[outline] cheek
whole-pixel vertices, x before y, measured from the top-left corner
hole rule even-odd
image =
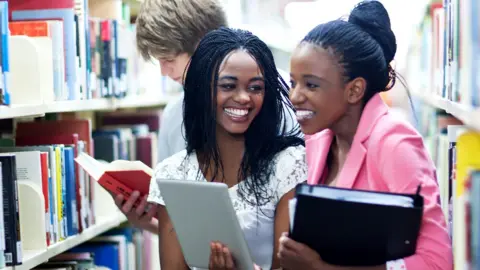
[[[264,93],[260,93],[262,94],[257,94],[252,96],[252,100],[254,104],[257,111],[259,111],[263,105],[264,99]]]
[[[227,93],[221,91],[217,91],[216,100],[217,109],[219,110],[223,110],[223,107],[226,101],[229,99],[230,95]]]

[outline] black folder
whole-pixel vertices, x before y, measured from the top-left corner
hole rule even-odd
[[[317,185],[299,184],[296,188],[296,204],[290,236],[294,240],[305,244],[316,251],[326,263],[341,266],[374,266],[384,264],[388,261],[404,258],[415,254],[417,240],[421,224],[423,212],[423,198],[420,194],[420,186],[415,194],[398,194],[347,189]],[[382,203],[376,203],[361,201],[351,201],[355,195],[363,195],[371,199],[385,200],[385,194],[388,198],[403,199],[412,201],[411,206],[399,205],[386,205]],[[318,193],[329,194],[343,193],[344,198],[338,198],[319,196]]]

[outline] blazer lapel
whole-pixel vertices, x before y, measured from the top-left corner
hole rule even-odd
[[[306,154],[308,170],[308,179],[306,183],[314,185],[319,184],[320,178],[324,170],[328,154],[333,137],[333,133],[329,130],[325,130],[315,135],[309,137],[306,141]]]
[[[366,105],[364,109],[351,147],[344,165],[339,175],[337,186],[345,188],[352,188],[358,178],[358,174],[363,167],[367,151],[366,147],[364,143],[366,142],[373,130],[378,120],[388,112],[388,108],[381,98],[379,94],[375,94]]]
[[[345,162],[341,171],[340,172],[336,186],[344,188],[352,188],[357,178],[358,174],[362,167],[364,162],[365,158],[367,152],[366,149],[362,143],[354,143],[350,149]]]

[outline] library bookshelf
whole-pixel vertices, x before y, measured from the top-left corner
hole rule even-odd
[[[459,120],[466,126],[476,131],[480,131],[480,109],[469,106],[453,101],[447,99],[433,94],[426,93],[422,94],[422,92],[418,91],[414,91],[413,94],[415,97],[420,99],[426,104],[436,109],[443,110]]]
[[[46,262],[51,258],[89,240],[105,232],[118,226],[122,223],[126,221],[126,217],[119,212],[107,217],[99,217],[96,224],[77,235],[68,238],[62,241],[52,245],[45,249],[37,250],[29,250],[24,253],[23,261],[22,265],[13,266],[4,268],[1,270],[27,270]]]
[[[117,227],[128,220],[117,208],[104,211],[95,217],[95,223],[78,234],[68,237],[63,240],[47,246],[46,229],[46,219],[44,213],[44,197],[40,188],[34,184],[27,182],[18,182],[18,197],[20,217],[20,228],[22,239],[22,264],[0,268],[0,270],[25,270],[34,268],[48,261],[52,258]],[[107,98],[73,101],[60,101],[48,104],[0,106],[0,119],[14,119],[28,117],[41,117],[48,113],[87,112],[115,111],[123,109],[136,109],[154,107],[163,107],[171,100],[177,98],[178,92],[161,96],[145,95],[136,95],[128,96],[122,99]],[[97,199],[104,201],[110,200],[105,194]],[[98,189],[95,193],[100,194]]]
[[[136,108],[162,106],[166,105],[171,100],[175,98],[178,94],[172,94],[170,95],[157,96],[147,95],[135,95],[120,99],[114,99],[102,98],[86,100],[60,101],[44,104],[19,105],[5,106],[0,106],[0,119],[5,119],[27,117],[40,117],[48,113],[78,112],[85,111],[114,111],[119,109]]]

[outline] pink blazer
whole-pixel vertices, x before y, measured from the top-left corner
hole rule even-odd
[[[424,146],[422,138],[414,128],[403,120],[390,113],[387,106],[377,94],[366,104],[349,153],[343,167],[339,174],[336,187],[404,193],[415,193],[418,185],[422,185],[421,193],[425,201],[424,213],[416,254],[403,260],[407,269],[414,270],[453,269],[453,255],[444,215],[439,204],[439,191],[436,179],[435,167]],[[317,184],[324,170],[327,156],[333,137],[332,131],[326,130],[306,138],[306,153],[308,168],[308,184]]]

